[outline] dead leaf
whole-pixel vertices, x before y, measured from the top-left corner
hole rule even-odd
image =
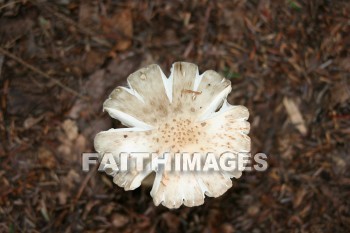
[[[102,18],[101,23],[102,21],[102,29],[108,39],[109,38],[115,40],[116,42],[114,49],[118,51],[123,51],[127,49],[131,46],[132,42],[131,37],[132,39],[133,33],[133,25],[132,14],[131,10],[127,9],[123,9],[123,10],[116,11],[112,17],[108,18]]]
[[[350,57],[346,57],[346,58],[340,60],[339,65],[341,68],[348,72],[350,72]]]
[[[103,63],[106,56],[103,53],[93,50],[86,52],[86,55],[82,64],[83,67],[82,68],[86,73],[90,73],[94,71],[100,67]]]
[[[284,96],[283,102],[288,114],[291,121],[302,135],[306,135],[307,133],[307,129],[304,120],[300,111],[296,104],[292,99],[285,97]]]
[[[88,1],[82,1],[79,6],[79,24],[88,27],[93,27],[93,26],[98,24],[99,23],[98,6],[98,5]]]
[[[71,189],[76,186],[75,185],[80,183],[81,181],[81,177],[75,170],[71,169],[70,170],[67,175],[63,180],[62,182],[66,185],[67,188],[68,186],[68,189]]]
[[[29,129],[41,121],[44,117],[44,115],[42,115],[36,118],[32,117],[29,117],[24,121],[23,126],[25,129]]]
[[[88,80],[85,84],[83,88],[84,93],[88,94],[88,95],[93,98],[90,99],[95,100],[92,102],[81,99],[78,99],[72,108],[69,114],[70,118],[76,119],[83,116],[87,117],[88,116],[92,113],[96,113],[97,111],[102,109],[101,108],[102,102],[98,101],[103,95],[105,91],[105,84],[104,80],[105,76],[105,70],[100,69],[102,70],[98,70],[91,75],[90,76]]]
[[[333,106],[336,106],[338,104],[342,104],[347,102],[350,98],[350,86],[347,85],[347,83],[338,83],[332,88],[331,93],[331,102]]]
[[[44,147],[40,147],[38,151],[38,159],[41,164],[48,168],[54,168],[56,165],[56,159],[51,151]]]
[[[303,188],[301,188],[296,194],[293,201],[293,207],[295,208],[299,207],[302,202],[304,198],[307,193],[307,191]]]
[[[80,153],[85,149],[87,144],[86,139],[81,133],[76,139],[75,144],[74,142],[74,146],[78,153]]]
[[[87,119],[94,115],[102,112],[102,106],[103,102],[108,96],[109,92],[119,84],[124,85],[123,80],[127,81],[126,80],[127,76],[135,70],[139,66],[141,58],[140,56],[134,56],[129,58],[122,61],[112,60],[106,69],[101,69],[96,71],[90,75],[87,81],[82,88],[82,92],[88,95],[91,100],[78,99],[74,104],[69,113],[69,117],[75,119]],[[89,135],[83,135],[87,137]]]
[[[65,205],[67,202],[67,192],[65,191],[61,191],[57,193],[57,197],[60,205]]]
[[[14,17],[16,18],[1,18],[0,21],[0,45],[5,45],[14,41],[28,34],[32,29],[34,24],[33,20],[27,17],[23,18],[19,17]]]
[[[75,121],[68,119],[63,122],[62,127],[68,139],[68,140],[72,141],[76,139],[78,135],[78,128]]]

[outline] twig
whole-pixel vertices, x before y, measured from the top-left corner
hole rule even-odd
[[[98,166],[99,166],[98,162],[89,172],[85,178],[82,183],[74,200],[75,203],[79,200],[84,190],[92,176],[96,171]]]
[[[4,8],[8,7],[12,5],[14,5],[21,2],[23,0],[18,0],[16,1],[12,1],[11,3],[11,1],[7,3],[3,4],[5,5],[0,6],[0,10]]]
[[[0,78],[1,80],[2,67],[4,60],[4,56],[0,54]]]
[[[3,87],[2,94],[0,97],[0,132],[1,130],[0,136],[2,140],[2,141],[0,144],[2,144],[6,154],[7,150],[7,132],[6,128],[7,129],[8,128],[4,120],[5,118],[4,113],[5,115],[6,103],[7,100],[6,95],[7,92],[6,87],[8,85],[5,79],[1,82],[3,83]],[[2,80],[1,76],[3,63],[4,63],[4,55],[0,54],[0,81]]]
[[[54,83],[58,86],[59,86],[63,89],[79,97],[85,99],[89,99],[85,96],[84,96],[71,88],[65,85],[58,80],[50,76],[44,72],[30,64],[25,61],[19,57],[6,50],[1,47],[0,48],[0,53],[1,53],[8,57],[12,59],[31,70],[45,78],[52,81]]]

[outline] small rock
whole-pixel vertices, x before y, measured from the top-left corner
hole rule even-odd
[[[120,228],[126,225],[129,221],[128,217],[127,217],[124,215],[120,214],[116,213],[118,214],[113,214],[112,219],[112,225],[117,228]]]

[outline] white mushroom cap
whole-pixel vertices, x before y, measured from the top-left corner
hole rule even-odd
[[[103,107],[111,117],[120,120],[122,124],[131,128],[111,129],[97,134],[95,138],[95,149],[101,155],[111,153],[115,156],[122,152],[155,152],[161,154],[169,151],[168,161],[173,160],[175,152],[186,152],[190,153],[199,152],[205,153],[214,151],[217,156],[226,151],[232,151],[236,153],[250,151],[250,139],[247,135],[251,126],[247,121],[249,114],[247,108],[243,106],[233,106],[227,103],[227,96],[231,90],[231,83],[215,71],[209,70],[199,76],[198,67],[194,64],[183,62],[175,62],[172,67],[170,77],[166,77],[158,65],[151,65],[135,72],[128,77],[129,88],[121,87],[116,88],[104,103]],[[217,171],[208,173],[194,171],[186,172],[175,171],[168,173],[161,169],[155,171],[156,175],[151,192],[155,205],[162,204],[169,208],[178,208],[183,204],[187,206],[197,206],[203,204],[205,195],[212,197],[218,197],[227,191],[232,185],[231,177],[237,178],[241,177],[241,171],[236,170],[232,172]],[[140,186],[142,181],[153,171],[150,165],[143,172],[137,172],[132,166],[130,170],[111,173],[114,183],[126,190],[132,190]]]

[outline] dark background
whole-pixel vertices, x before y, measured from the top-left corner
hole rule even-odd
[[[350,110],[350,1],[318,0],[186,1],[84,1],[68,0],[46,1],[0,1],[0,141],[0,232],[200,232],[207,233],[254,232],[350,232],[350,174],[349,170]],[[252,153],[262,152],[268,155],[269,169],[265,172],[249,172],[233,182],[233,187],[220,198],[206,198],[205,204],[199,207],[170,210],[154,206],[147,188],[126,192],[112,183],[111,178],[99,172],[82,173],[81,168],[81,152],[93,152],[93,138],[96,132],[121,125],[102,112],[102,104],[112,89],[119,85],[126,85],[126,76],[144,65],[158,63],[167,75],[173,61],[188,61],[198,64],[201,72],[210,69],[216,70],[231,80],[233,89],[228,102],[247,106],[250,112]]]

